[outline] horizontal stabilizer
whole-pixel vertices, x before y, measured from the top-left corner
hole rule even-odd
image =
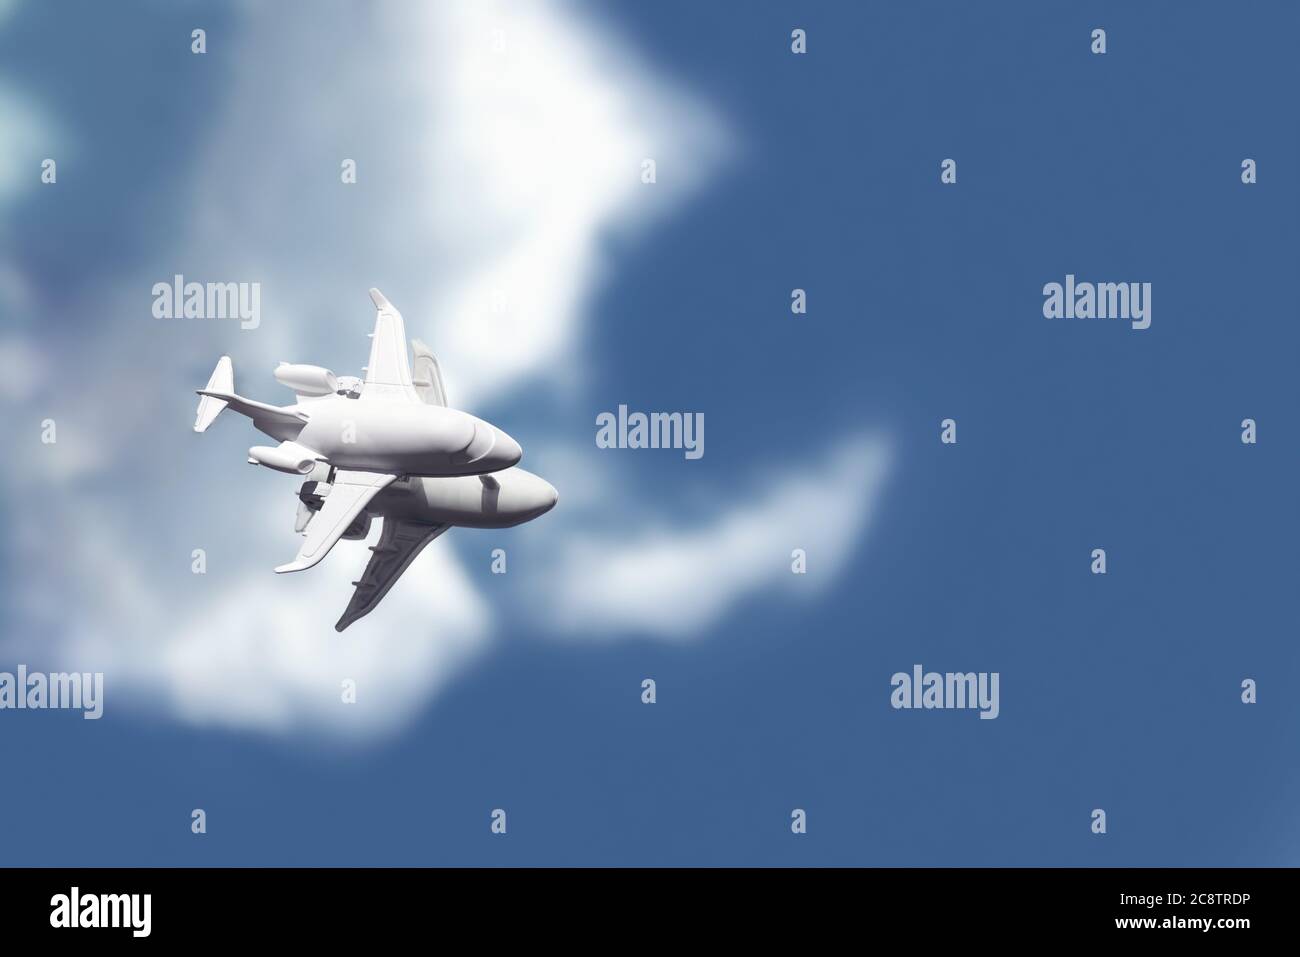
[[[221,401],[221,408],[228,407],[234,411],[255,420],[295,428],[299,428],[309,420],[306,413],[275,406],[242,397],[225,390],[205,389],[198,391],[198,395]]]
[[[194,430],[200,433],[204,432],[227,406],[227,401],[212,395],[200,393]],[[217,363],[206,387],[207,391],[221,393],[233,393],[233,365],[230,356],[222,356]]]

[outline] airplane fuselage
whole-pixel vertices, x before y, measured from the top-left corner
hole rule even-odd
[[[253,419],[256,427],[279,441],[293,441],[314,451],[338,468],[417,476],[471,476],[505,470],[518,462],[523,454],[518,444],[500,429],[463,411],[439,406],[413,404],[397,401],[352,399],[338,394],[303,401],[289,408],[307,414],[307,422],[296,433],[281,422]]]
[[[556,503],[558,497],[555,488],[540,477],[518,467],[512,467],[493,474],[486,484],[478,476],[414,477],[394,482],[369,501],[365,511],[372,516],[472,528],[506,528],[529,521],[549,511]]]

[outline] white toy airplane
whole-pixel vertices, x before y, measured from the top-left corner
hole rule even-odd
[[[412,377],[402,316],[376,288],[369,291],[378,312],[365,380],[338,376],[323,367],[281,363],[273,374],[296,392],[297,404],[277,407],[235,395],[230,357],[220,358],[206,388],[201,390],[194,430],[203,433],[226,407],[250,418],[256,428],[281,442],[277,447],[250,447],[248,462],[309,478],[298,492],[300,502],[295,529],[306,537],[294,561],[274,569],[279,573],[303,570],[320,562],[340,538],[365,539],[373,516],[383,518],[382,534],[347,609],[335,627],[339,632],[374,608],[425,545],[452,526],[503,528],[526,522],[552,509],[558,492],[541,478],[515,466],[523,452],[509,435],[480,419],[448,407],[438,363],[425,344],[413,340],[417,377]]]

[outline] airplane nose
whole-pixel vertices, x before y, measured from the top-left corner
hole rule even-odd
[[[549,512],[556,504],[558,500],[558,492],[552,485],[538,476],[516,469],[512,474],[519,481],[525,496],[527,516],[526,520],[530,520]]]
[[[519,444],[502,430],[488,423],[466,415],[464,419],[470,423],[472,437],[461,451],[453,454],[451,458],[454,465],[472,466],[471,474],[501,471],[517,464],[523,455]]]
[[[492,456],[495,465],[499,461],[498,469],[504,469],[515,465],[522,459],[522,448],[514,439],[500,429],[496,429],[496,440],[492,452]]]

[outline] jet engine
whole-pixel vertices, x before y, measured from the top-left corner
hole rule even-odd
[[[276,447],[258,446],[250,448],[248,461],[252,464],[259,464],[280,471],[292,474],[307,475],[317,466],[318,454],[306,447],[287,440]]]
[[[299,396],[318,397],[334,394],[339,391],[339,381],[331,370],[319,366],[304,364],[293,364],[282,362],[274,371],[275,378],[282,384],[290,388]]]

